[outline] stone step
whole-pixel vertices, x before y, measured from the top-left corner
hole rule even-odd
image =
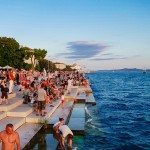
[[[86,105],[82,103],[80,104],[81,103],[76,103],[74,106],[74,108],[84,108],[84,110]]]
[[[7,116],[18,117],[25,117],[29,115],[29,114],[33,112],[33,108],[27,104],[22,104],[18,106],[11,110],[7,112]]]
[[[78,105],[80,104],[75,104],[73,109],[72,112],[68,125],[75,135],[76,134],[84,134],[85,130],[85,104],[82,104]]]
[[[4,119],[0,120],[0,131],[5,130],[5,126],[9,123],[13,124],[14,126],[14,130],[15,130],[23,124],[25,123],[25,118],[19,117],[5,117]]]
[[[15,97],[16,98],[12,98],[8,100],[8,104],[1,104],[0,106],[0,110],[3,111],[8,111],[22,104],[23,103],[23,99]]]
[[[78,107],[79,108],[74,107],[72,111],[71,118],[85,118],[85,108],[84,108],[80,107],[82,108]]]
[[[25,146],[27,150],[28,148],[28,144],[30,144],[30,142],[32,139],[41,128],[42,126],[41,124],[27,123],[26,123],[21,126],[16,130],[20,137],[20,143],[21,149],[25,148]]]
[[[8,94],[8,99],[10,99],[16,97],[16,93],[12,93],[14,94]]]
[[[61,104],[61,100],[60,102],[59,100],[54,102],[51,104],[55,107],[50,107],[50,104],[47,104],[46,109],[47,114],[46,115],[45,117],[40,116],[36,116],[36,112],[33,112],[26,117],[26,122],[30,123],[28,122],[33,123],[40,123],[44,121],[42,120],[47,120],[54,112],[59,106]]]
[[[78,93],[78,95],[76,97],[76,102],[79,103],[85,103],[86,99],[87,98],[85,93],[83,91],[82,93]]]
[[[78,87],[73,87],[72,86],[71,91],[68,95],[68,93],[65,93],[65,99],[75,99],[78,93]]]
[[[92,93],[93,92],[90,86],[84,87],[86,86],[80,86],[79,89],[79,91],[83,92],[83,91],[87,93]]]
[[[69,125],[68,123],[69,128],[73,131],[74,134],[84,135],[85,133],[85,118],[71,118],[69,121]]]
[[[96,102],[94,97],[92,93],[90,93],[87,95],[86,102],[88,104],[96,105]]]
[[[52,125],[54,125],[57,121],[58,123],[59,117],[63,117],[64,118],[64,122],[67,123],[68,119],[67,121],[69,115],[70,115],[72,108],[74,104],[74,101],[68,101],[70,102],[65,102],[62,108],[62,106],[59,106],[56,110],[51,116],[48,120],[49,120],[49,124]]]
[[[6,117],[6,112],[2,112],[1,110],[0,115],[0,120]]]

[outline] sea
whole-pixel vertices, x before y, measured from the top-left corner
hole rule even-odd
[[[87,74],[87,78],[89,79],[97,105],[93,107],[94,106],[87,106],[86,109],[86,117],[87,115],[85,129],[86,133],[84,137],[80,136],[81,137],[75,137],[74,141],[74,145],[75,149],[82,150],[150,150],[150,72],[144,73],[140,71],[101,71]]]
[[[132,71],[99,71],[95,72],[86,74],[86,76],[90,82],[96,102],[96,106],[87,105],[85,109],[86,111],[85,136],[74,136],[73,145],[73,150],[150,150],[150,72]],[[51,148],[45,145],[45,148],[42,150],[50,150]],[[47,145],[52,141],[46,140]]]

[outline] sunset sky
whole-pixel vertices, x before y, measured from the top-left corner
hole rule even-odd
[[[0,36],[14,37],[21,45],[33,48],[40,48],[48,50],[47,59],[55,61],[59,61],[67,63],[77,63],[91,70],[102,69],[134,68],[150,69],[150,0],[0,0]]]

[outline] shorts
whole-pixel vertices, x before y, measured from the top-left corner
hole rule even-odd
[[[38,109],[41,110],[45,110],[46,103],[44,102],[46,101],[38,101]]]
[[[2,92],[1,98],[4,99],[2,98],[8,99],[8,95],[7,92]]]

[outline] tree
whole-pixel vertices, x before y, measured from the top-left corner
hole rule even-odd
[[[25,52],[25,58],[26,60],[30,59],[31,61],[32,69],[34,69],[36,65],[37,61],[43,60],[45,57],[47,53],[48,52],[44,49],[32,49],[28,47],[22,47],[21,50],[22,48]]]
[[[9,66],[14,67],[19,69],[23,67],[24,63],[24,58],[25,54],[23,50],[21,50],[19,44],[14,38],[0,37],[0,66],[4,66],[9,65]]]
[[[72,69],[70,65],[66,65],[66,68],[63,69],[63,71],[74,71],[74,69]]]
[[[37,64],[35,69],[39,71],[43,71],[44,67],[47,71],[53,72],[57,69],[56,68],[55,64],[51,61],[49,61],[45,59],[40,59],[42,60],[39,60],[38,64]]]

